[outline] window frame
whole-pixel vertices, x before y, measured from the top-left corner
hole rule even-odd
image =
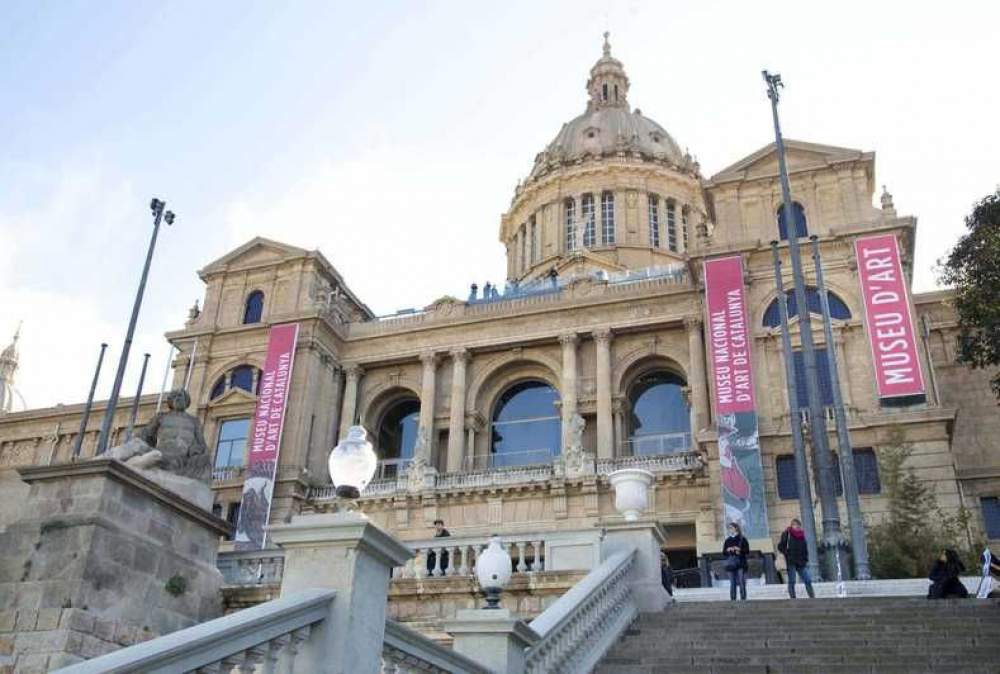
[[[216,439],[212,466],[213,470],[223,470],[229,468],[245,468],[247,464],[247,455],[249,447],[249,439],[252,431],[253,421],[253,416],[241,416],[221,418],[217,420]],[[242,463],[232,463],[232,450],[235,442],[240,441],[239,437],[224,439],[223,434],[227,425],[234,424],[241,422],[246,422],[246,435],[242,438],[243,446]],[[220,448],[223,443],[227,444],[228,452],[226,456],[227,460],[225,464],[219,464],[219,458]]]
[[[244,311],[242,325],[254,325],[262,322],[264,313],[266,294],[260,289],[253,289],[247,296],[244,303]],[[252,309],[256,315],[256,319],[252,321]],[[255,302],[252,306],[251,302]]]
[[[666,199],[666,206],[667,245],[670,252],[678,252],[677,226],[676,219],[676,202],[672,199]]]
[[[576,218],[576,200],[571,197],[567,197],[564,201],[564,215],[563,220],[564,224],[565,248],[566,252],[571,252],[577,249],[575,218]]]
[[[583,242],[583,248],[588,249],[592,249],[596,243],[596,213],[593,193],[586,193],[581,196],[581,217],[584,223]]]
[[[660,199],[658,195],[654,194],[647,194],[647,208],[650,246],[654,248],[660,248],[660,243],[659,203]]]
[[[610,246],[615,245],[616,241],[615,204],[615,196],[613,192],[609,190],[604,190],[601,195],[601,211],[602,233],[602,241],[605,246]]]

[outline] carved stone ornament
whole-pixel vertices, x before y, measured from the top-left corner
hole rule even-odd
[[[563,449],[562,464],[565,472],[565,476],[571,478],[594,473],[595,469],[593,456],[583,450],[583,438],[586,422],[581,415],[575,414],[570,421],[570,426],[568,442],[568,446]]]

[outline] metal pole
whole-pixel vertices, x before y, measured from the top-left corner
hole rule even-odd
[[[812,253],[816,277],[816,283],[821,305],[828,366],[832,391],[843,489],[848,515],[855,568],[855,577],[860,580],[867,580],[871,578],[864,521],[861,510],[853,453],[839,379],[836,350],[833,338],[829,300],[824,280],[818,238],[814,235],[810,237],[812,245]]]
[[[167,381],[170,370],[174,348],[172,343],[169,350],[163,377],[162,379],[161,388],[158,396],[155,414],[159,414],[161,407]]]
[[[779,98],[778,88],[781,84],[780,75],[771,75],[764,70],[763,75],[768,87],[768,96],[771,102],[784,214],[798,316],[809,407],[810,436],[814,455],[822,517],[824,564],[826,579],[835,578],[840,557],[845,551],[845,542],[842,531],[833,480],[833,460],[828,441],[823,403],[818,381],[816,358],[798,240],[798,230],[792,203],[785,156],[785,148],[781,133],[777,106]]]
[[[83,441],[92,406],[96,388],[103,360],[108,344],[102,342],[99,357],[95,370],[87,401],[84,409],[78,434],[74,444],[73,452],[72,456],[74,460],[80,456]]]
[[[150,357],[150,353],[145,353],[144,359],[140,375],[137,391],[132,403],[129,423],[126,434],[126,442],[132,437],[134,430],[141,395],[148,364]]]
[[[790,422],[794,452],[800,514],[806,538],[808,557],[808,569],[812,577],[818,578],[819,564],[815,521],[811,485],[809,477],[800,410],[798,402],[798,386],[795,378],[793,357],[788,320],[786,299],[781,272],[781,264],[777,240],[771,242],[781,326],[787,393],[789,398]]]
[[[146,258],[124,343],[122,349],[115,378],[103,420],[95,454],[105,453],[110,436],[113,419],[116,410],[126,368],[130,349],[149,272],[161,221],[164,216],[165,202],[154,198],[151,203],[151,209],[154,216],[154,225]],[[172,213],[166,212],[168,225],[172,223],[174,217]]]

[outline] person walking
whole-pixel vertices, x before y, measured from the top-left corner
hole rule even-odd
[[[725,557],[725,566],[730,578],[730,597],[732,601],[736,600],[737,588],[739,588],[741,600],[745,601],[747,597],[746,582],[746,572],[748,568],[747,558],[749,554],[749,542],[743,535],[740,527],[736,522],[731,522],[728,527],[729,536],[725,540],[723,546],[723,553]]]
[[[966,598],[970,595],[959,577],[965,572],[965,568],[956,551],[951,549],[946,549],[941,552],[928,577],[932,582],[928,592],[928,599]]]
[[[674,574],[666,553],[661,551],[660,558],[661,583],[664,588],[670,597],[671,602],[676,601],[673,594],[674,578]]]
[[[795,599],[796,595],[795,587],[797,575],[801,577],[810,598],[815,598],[811,576],[808,570],[807,565],[809,560],[805,534],[799,519],[793,518],[788,526],[782,533],[777,549],[785,557],[788,580],[788,593],[790,598]]]

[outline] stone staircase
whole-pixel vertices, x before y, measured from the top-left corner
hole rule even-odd
[[[771,601],[676,603],[661,613],[643,614],[634,626],[597,666],[596,674],[839,674],[1000,673],[1000,600],[931,600],[894,597]]]

